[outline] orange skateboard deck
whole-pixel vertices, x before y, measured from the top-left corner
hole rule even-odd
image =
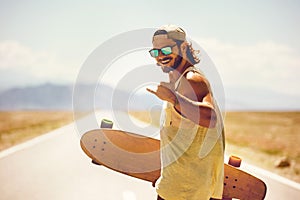
[[[86,133],[82,136],[80,143],[83,150],[93,161],[93,162],[104,166],[118,172],[153,183],[159,178],[160,174],[160,141],[152,138],[124,131],[107,128],[100,128],[102,129],[93,130]],[[224,185],[223,198],[235,198],[243,200],[259,200],[264,199],[266,192],[266,186],[263,181],[245,172],[234,167],[224,164]]]

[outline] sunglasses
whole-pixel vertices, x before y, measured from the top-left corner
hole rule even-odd
[[[174,46],[167,46],[160,49],[151,49],[149,52],[151,56],[155,58],[158,57],[160,50],[163,55],[170,55],[172,52],[172,47],[176,46],[176,44],[172,45]]]

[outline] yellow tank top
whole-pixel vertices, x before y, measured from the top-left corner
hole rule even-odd
[[[207,200],[211,197],[221,199],[223,191],[224,167],[224,136],[222,116],[218,109],[218,121],[215,128],[208,128],[200,126],[185,118],[178,113],[170,103],[166,103],[162,113],[161,130],[160,134],[161,140],[161,159],[162,165],[161,176],[157,182],[156,187],[157,193],[163,198],[167,200]],[[194,70],[194,68],[190,68],[185,71]],[[181,78],[177,81],[179,82]]]

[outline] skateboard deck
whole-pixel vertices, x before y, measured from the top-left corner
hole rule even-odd
[[[160,141],[152,138],[124,131],[105,128],[98,129],[86,132],[82,137],[80,143],[83,150],[93,161],[93,162],[104,166],[118,172],[153,183],[160,177],[160,154],[159,150],[160,146]],[[254,200],[259,200],[264,199],[266,192],[266,186],[264,182],[257,178],[245,172],[227,164],[224,164],[224,183],[223,198],[235,198],[243,200],[249,199]]]

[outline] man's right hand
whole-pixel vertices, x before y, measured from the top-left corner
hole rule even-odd
[[[162,82],[157,86],[156,90],[153,90],[149,88],[147,88],[147,91],[155,95],[162,100],[167,101],[173,104],[174,105],[176,101],[175,88],[175,82],[174,73],[172,72],[170,72],[169,75],[170,82]]]

